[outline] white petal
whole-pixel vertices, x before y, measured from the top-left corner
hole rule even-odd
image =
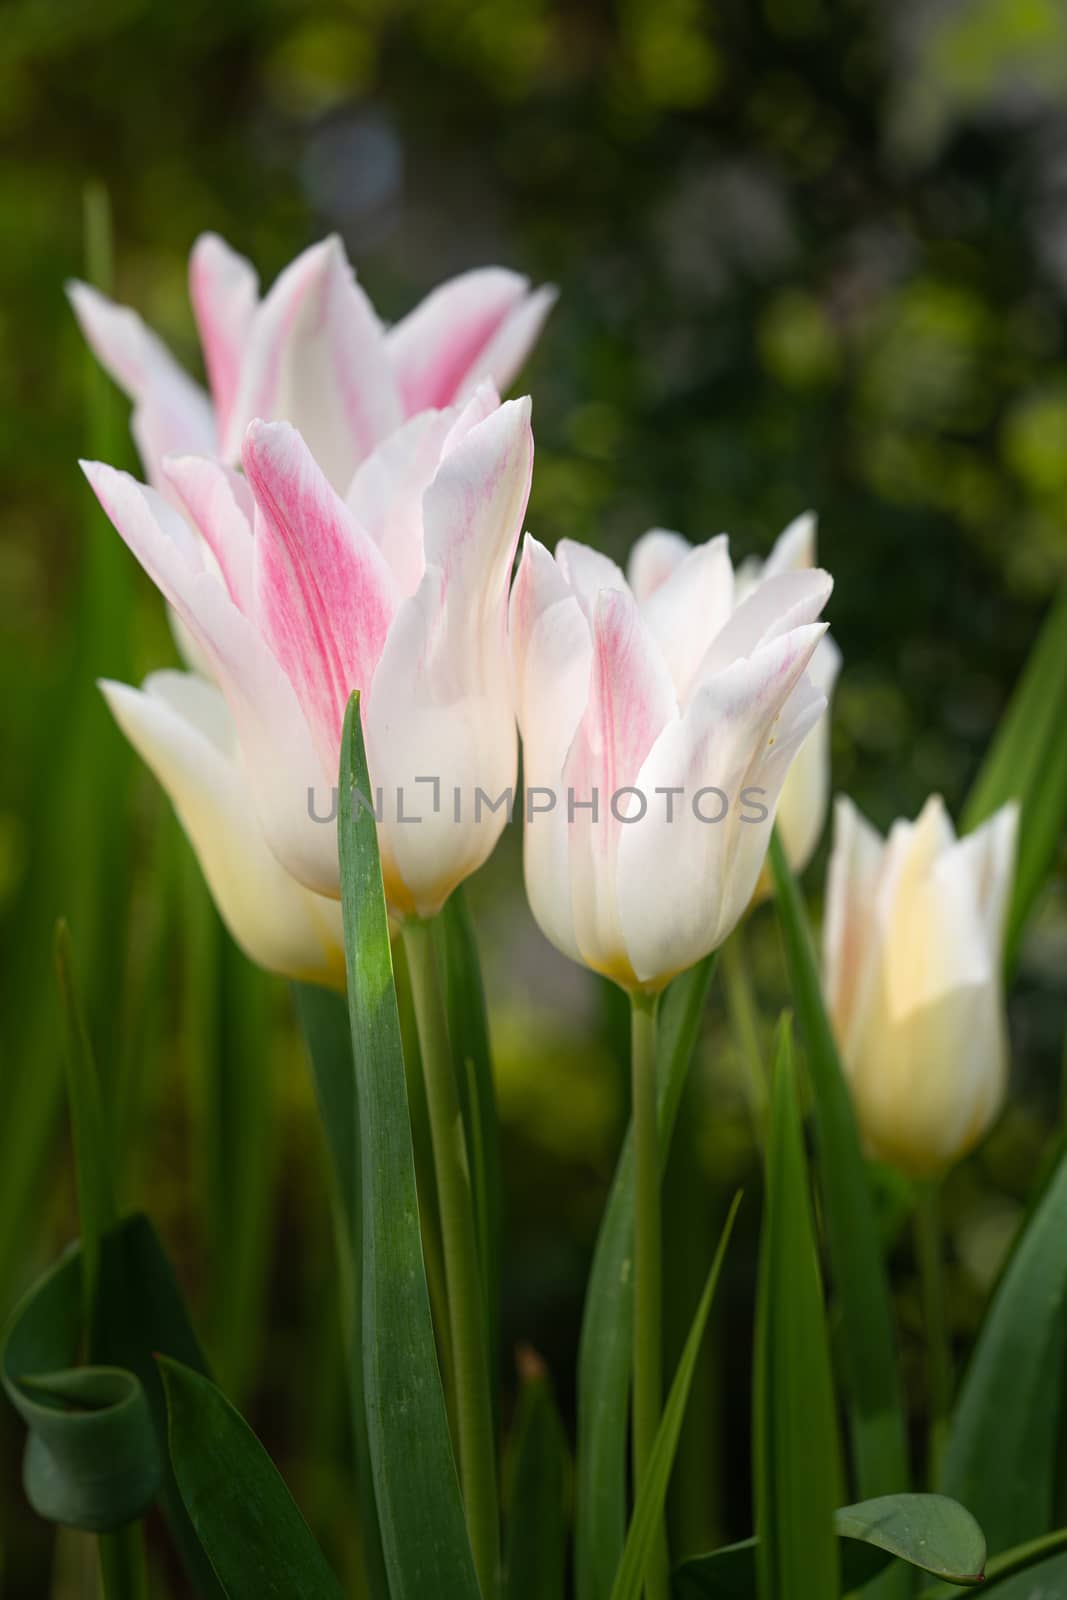
[[[142,692],[116,682],[100,685],[119,724],[168,793],[199,860],[217,906],[235,940],[256,964],[295,979],[344,986],[344,957],[339,903],[311,894],[282,868],[264,840],[240,767],[234,756],[234,730],[220,692],[195,677],[170,672],[155,674],[146,681]]]
[[[242,366],[259,298],[259,279],[254,267],[216,234],[204,233],[195,241],[189,262],[189,289],[221,435],[227,434],[240,383]]]
[[[733,573],[726,535],[722,535],[691,550],[662,583],[641,604],[642,614],[667,663],[680,705],[685,705],[711,642],[730,618],[733,608]]]
[[[209,398],[177,362],[163,343],[133,310],[119,306],[86,284],[75,282],[68,285],[68,297],[84,336],[99,361],[135,404],[131,425],[149,481],[158,489],[163,483],[161,464],[164,456],[173,453],[213,454],[217,446],[217,429]]]
[[[628,561],[627,574],[631,589],[639,603],[643,604],[671,575],[690,553],[692,548],[688,540],[678,533],[654,528],[641,536],[634,545]]]

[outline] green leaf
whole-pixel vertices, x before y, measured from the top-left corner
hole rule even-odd
[[[295,984],[294,997],[314,1079],[318,1108],[330,1158],[335,1237],[340,1281],[340,1297],[347,1357],[347,1370],[363,1561],[372,1600],[388,1600],[389,1591],[378,1523],[364,1394],[361,1328],[362,1309],[359,1150],[351,1032],[346,1002],[342,996],[316,986]]]
[[[499,1296],[502,1225],[502,1186],[495,1091],[490,1052],[487,1014],[474,926],[462,887],[453,892],[433,926],[443,984],[449,1037],[455,1063],[458,1090],[462,1112],[485,1296],[486,1347],[489,1352],[493,1377],[491,1388],[495,1402],[499,1361]]]
[[[865,1499],[902,1491],[908,1487],[909,1469],[888,1283],[871,1191],[851,1100],[824,1003],[811,932],[797,885],[776,833],[772,835],[769,857],[795,1006],[813,1089],[819,1184],[824,1207],[833,1289],[840,1311],[845,1390],[856,1485]]]
[[[833,1522],[841,1478],[836,1416],[825,1315],[794,1070],[790,1018],[784,1016],[779,1031],[766,1162],[766,1196],[761,1248],[755,1348],[753,1442],[756,1514],[758,1590],[762,1600],[802,1600],[838,1594],[839,1569]]]
[[[112,1189],[112,1166],[95,1062],[74,973],[69,928],[61,918],[55,930],[55,960],[65,1034],[68,1099],[74,1149],[82,1257],[80,1277],[83,1300],[82,1330],[87,1339],[93,1324],[102,1234],[114,1224],[114,1199]]]
[[[1019,800],[1021,808],[1016,874],[1006,933],[1006,967],[1012,970],[1026,919],[1054,861],[1067,820],[1067,743],[1061,734],[1067,718],[1067,583],[1063,584],[1036,641],[969,796],[960,825],[965,832],[973,829],[1011,798]]]
[[[203,1360],[168,1261],[147,1218],[135,1214],[102,1236],[93,1347],[99,1366],[74,1368],[81,1340],[82,1252],[76,1244],[27,1294],[13,1313],[0,1350],[0,1371],[7,1394],[30,1431],[24,1466],[26,1491],[33,1507],[49,1519],[94,1531],[115,1530],[142,1513],[157,1493],[197,1594],[210,1598],[221,1593],[185,1512],[167,1457],[166,1406],[153,1354],[161,1351],[203,1371]]]
[[[734,1199],[727,1216],[712,1265],[672,1382],[647,1468],[647,1472],[636,1501],[622,1556],[611,1592],[611,1600],[640,1600],[647,1568],[661,1523],[666,1496],[691,1385],[710,1311],[741,1198],[739,1193]]]
[[[547,1372],[537,1357],[527,1353],[519,1358],[522,1383],[506,1466],[507,1494],[504,1600],[559,1600],[565,1589],[566,1528],[565,1506],[568,1470],[567,1444]]]
[[[1029,1600],[1033,1597],[1058,1600],[1067,1588],[1067,1528],[1062,1528],[1039,1539],[1017,1546],[990,1559],[986,1567],[983,1595],[992,1590],[1005,1600],[1012,1594],[1016,1600]],[[941,1600],[952,1595],[954,1591],[944,1585],[939,1585],[923,1593],[922,1600]],[[1026,1582],[1022,1581],[1022,1574],[1027,1574]],[[1057,1588],[1054,1580],[1058,1580],[1061,1586]]]
[[[940,1496],[905,1494],[885,1497],[836,1510],[833,1521],[835,1535],[838,1540],[843,1592],[847,1593],[866,1584],[895,1557],[918,1569],[968,1585],[980,1582],[986,1543],[975,1520],[963,1507]],[[671,1584],[677,1600],[754,1600],[757,1578],[757,1539],[752,1539],[686,1562],[676,1570]]]
[[[578,1359],[576,1520],[576,1581],[578,1600],[608,1600],[622,1554],[626,1533],[628,1413],[632,1355],[633,1151],[631,1127],[625,1136],[599,1231],[586,1292]],[[660,1157],[665,1164],[716,958],[713,954],[671,983],[661,1003],[658,1032],[657,1069]]]
[[[451,1447],[433,1333],[422,1248],[400,1031],[370,782],[361,732],[358,694],[347,707],[341,754],[339,836],[342,899],[359,1142],[362,1296],[363,1391],[381,1539],[393,1600],[422,1600],[430,1592],[444,1600],[478,1600],[479,1593]]]
[[[992,1553],[1050,1533],[1056,1522],[1057,1458],[1064,1408],[1067,1344],[1067,1159],[1065,1155],[1014,1251],[987,1312],[956,1405],[943,1464],[941,1488],[970,1506],[983,1526]]]
[[[210,1380],[166,1356],[158,1360],[168,1407],[170,1451],[180,1491],[192,1523],[229,1600],[342,1600],[343,1592],[302,1515],[265,1450],[245,1422]]]

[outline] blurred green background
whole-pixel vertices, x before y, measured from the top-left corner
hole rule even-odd
[[[305,244],[336,229],[380,311],[392,319],[449,273],[495,261],[558,283],[562,296],[522,383],[534,393],[537,464],[528,524],[545,543],[576,536],[619,554],[654,523],[700,539],[728,529],[737,555],[760,552],[799,510],[819,510],[821,558],[838,581],[829,615],[846,662],[834,708],[834,777],[882,828],[937,789],[957,809],[1067,560],[1067,13],[1057,0],[359,0],[333,6],[286,0],[218,0],[175,8],[135,0],[5,0],[0,29],[0,475],[0,655],[4,676],[0,848],[3,1027],[0,1062],[0,1311],[76,1230],[50,943],[56,913],[68,913],[109,1101],[126,1155],[120,1176],[127,1202],[148,1207],[172,1250],[217,1370],[253,1419],[342,1570],[356,1570],[328,1211],[317,1125],[284,986],[250,971],[223,934],[168,807],[111,725],[92,683],[100,674],[136,680],[175,657],[158,598],[91,504],[74,459],[95,454],[134,467],[122,400],[87,362],[61,289],[90,270],[197,367],[184,264],[195,234],[211,227],[256,261],[265,283]],[[616,998],[545,946],[522,901],[518,838],[509,837],[473,887],[493,1019],[509,1204],[504,1351],[529,1341],[546,1357],[568,1416],[584,1275],[625,1111],[624,1018]],[[1016,1093],[1000,1129],[949,1185],[953,1325],[964,1342],[1058,1116],[1067,912],[1061,885],[1045,894],[1012,1001]],[[671,1177],[673,1296],[682,1328],[729,1189],[757,1171],[736,1045],[717,987]],[[722,1465],[717,1503],[688,1504],[680,1472],[671,1511],[683,1545],[748,1531],[746,1391],[753,1251],[740,1249],[701,1383],[700,1420],[683,1447]],[[88,1594],[87,1540],[52,1534],[27,1515],[18,1481],[21,1436],[7,1408],[0,1412],[0,1595]],[[785,990],[773,917],[762,910],[745,932],[753,974],[770,1019]],[[905,1366],[917,1373],[916,1303],[908,1244],[895,1248]],[[154,1595],[181,1594],[159,1540]],[[886,1184],[887,1240],[898,1225],[893,1186]],[[818,898],[825,844],[807,880]]]

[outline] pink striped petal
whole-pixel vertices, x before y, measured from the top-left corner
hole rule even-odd
[[[214,454],[217,434],[213,410],[206,394],[176,361],[167,348],[134,311],[116,304],[86,284],[75,282],[67,286],[68,297],[83,334],[100,363],[135,405],[131,425],[148,478],[156,488],[163,486],[162,457],[172,453]]]
[[[166,479],[216,559],[232,600],[248,616],[253,608],[253,500],[246,480],[234,470],[206,457],[169,457],[162,463]]]
[[[313,821],[309,815],[308,793],[313,790],[323,811],[336,778],[336,763],[325,769],[315,754],[307,724],[286,674],[249,619],[234,605],[218,577],[202,566],[200,542],[184,519],[157,494],[124,473],[99,463],[85,462],[82,467],[103,508],[132,552],[173,608],[203,654],[230,708],[260,820],[272,849],[288,870],[310,889],[338,897],[337,829]]]
[[[231,249],[219,235],[205,232],[195,241],[189,262],[189,289],[221,435],[226,435],[240,384],[241,367],[259,298],[259,278],[251,263]]]
[[[328,479],[341,493],[347,489],[357,466],[404,418],[380,322],[355,278],[339,240],[334,236],[304,252],[282,273],[256,312],[248,337],[240,387],[222,444],[227,459],[237,460],[245,427],[254,419],[289,421],[299,430]]]
[[[454,403],[486,376],[503,389],[511,382],[550,308],[541,298],[528,296],[529,279],[502,268],[484,268],[460,275],[435,289],[387,334],[389,353],[405,408],[409,413]],[[522,319],[512,327],[512,318]]]
[[[370,691],[396,605],[395,587],[384,558],[330,486],[299,433],[287,424],[254,422],[248,430],[243,451],[244,466],[256,501],[255,570],[256,616],[261,630],[296,690],[327,772],[336,769],[346,703],[353,690]]]
[[[563,769],[561,805],[573,807],[568,837],[576,941],[587,964],[628,987],[634,976],[620,920],[616,878],[619,842],[636,799],[620,792],[636,785],[642,765],[664,728],[678,716],[674,691],[664,663],[628,590],[602,589],[592,609],[593,649],[588,702]]]

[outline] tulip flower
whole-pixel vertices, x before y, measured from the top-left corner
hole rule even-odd
[[[631,996],[634,1187],[634,1286],[632,1452],[635,1497],[648,1480],[662,1407],[661,1244],[656,1069],[656,997],[668,980],[724,942],[750,902],[763,863],[778,797],[789,765],[827,703],[804,674],[826,628],[818,619],[832,586],[828,575],[814,569],[768,577],[735,610],[734,575],[725,536],[691,549],[676,535],[655,531],[635,547],[628,580],[611,560],[581,544],[562,541],[555,557],[528,535],[510,606],[513,664],[527,788],[524,868],[530,905],[543,931],[564,953],[617,981]],[[659,1600],[669,1592],[667,1547],[662,1526],[654,1530],[645,1593]]]
[[[534,343],[556,296],[551,287],[531,291],[527,278],[502,268],[477,269],[445,282],[395,326],[386,330],[357,281],[336,235],[306,250],[284,270],[262,301],[256,269],[214,233],[198,237],[190,257],[189,285],[211,396],[192,379],[134,311],[116,305],[86,284],[74,283],[68,292],[82,331],[98,359],[134,403],[132,428],[148,480],[158,491],[169,493],[163,462],[166,455],[213,455],[236,466],[247,426],[254,419],[289,421],[298,429],[333,487],[344,494],[357,467],[409,417],[467,400],[483,379],[508,388]]]
[[[286,423],[253,422],[243,445],[244,477],[207,458],[168,458],[161,466],[185,516],[158,492],[101,463],[83,464],[90,483],[116,528],[167,599],[207,661],[233,722],[241,780],[251,799],[250,829],[258,827],[283,869],[318,895],[339,896],[335,807],[342,720],[350,693],[359,688],[374,795],[362,799],[378,817],[383,873],[390,909],[396,916],[431,916],[457,884],[486,859],[505,823],[508,811],[496,803],[515,781],[516,738],[507,667],[507,588],[530,485],[533,451],[529,399],[500,404],[490,385],[483,385],[465,406],[419,414],[371,453],[341,500],[298,433]]]
[[[837,800],[824,932],[824,980],[828,1006],[865,1141],[872,1154],[919,1178],[939,1175],[971,1149],[991,1126],[1004,1100],[1008,1066],[1002,971],[1005,918],[1013,880],[1018,808],[1009,803],[974,832],[958,841],[941,799],[934,796],[915,822],[897,821],[884,841],[845,797]]]
[[[767,576],[735,609],[733,571],[725,536],[691,548],[679,536],[655,531],[635,547],[628,580],[612,561],[583,545],[562,541],[555,559],[528,535],[512,600],[511,633],[527,787],[526,880],[531,907],[545,934],[565,953],[634,991],[654,992],[724,941],[753,897],[780,791],[791,763],[827,703],[804,673],[826,629],[817,619],[830,593],[831,579],[818,569]]]
[[[233,721],[219,691],[194,674],[165,671],[151,675],[140,690],[109,681],[100,685],[119,726],[167,791],[193,848],[222,917],[234,939],[256,965],[298,980],[343,988],[345,968],[340,903],[307,890],[286,872],[269,848],[256,820],[238,757]]]

